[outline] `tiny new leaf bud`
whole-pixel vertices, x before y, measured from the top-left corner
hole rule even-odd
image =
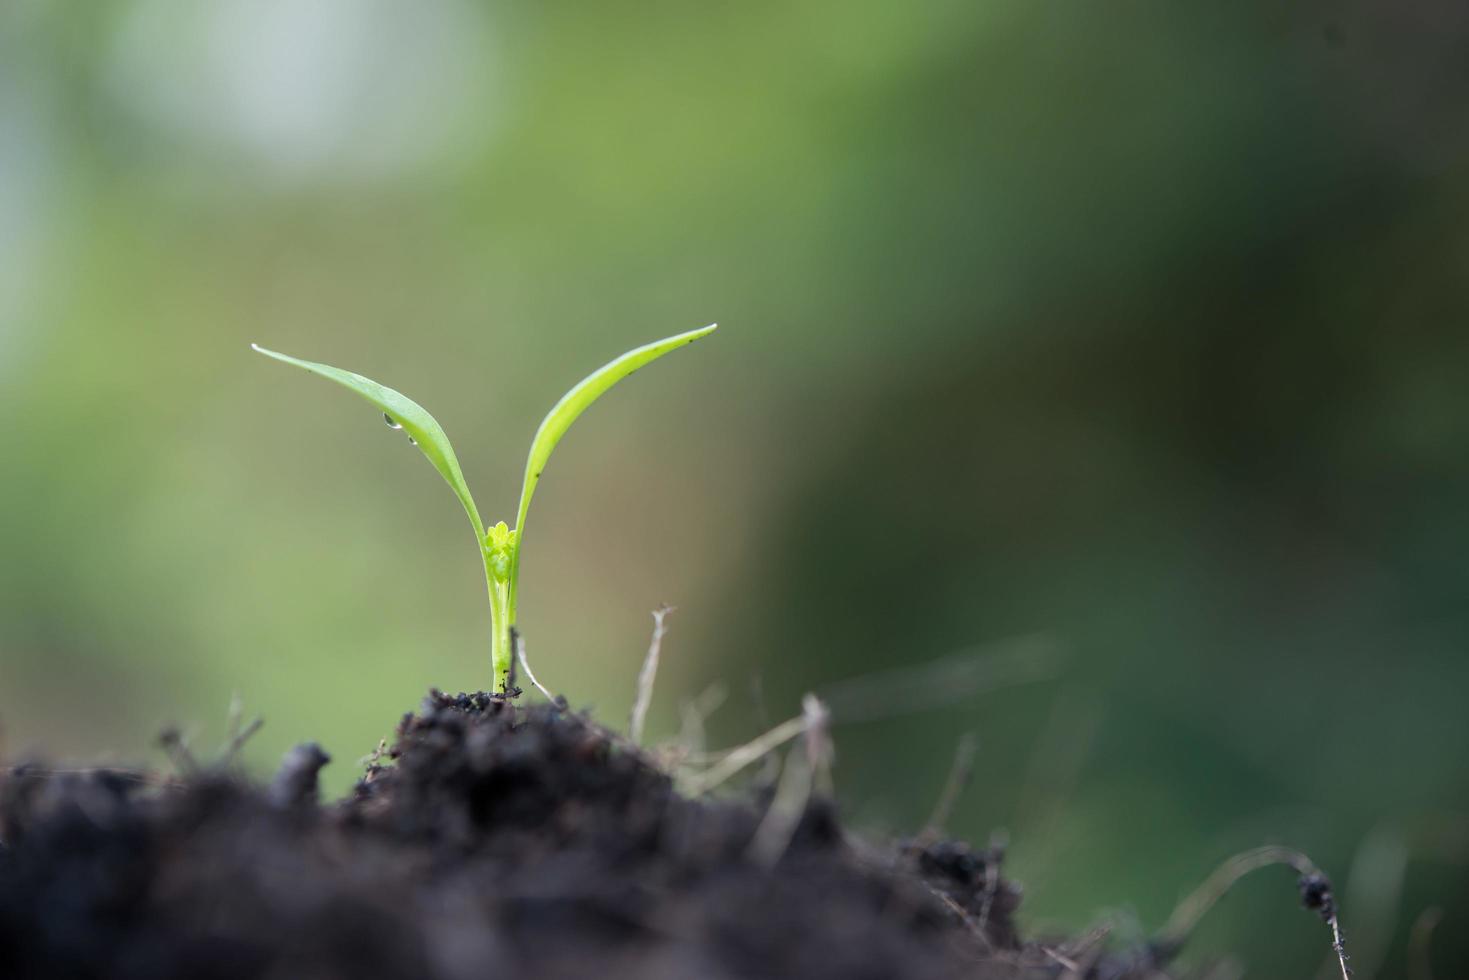
[[[487,563],[495,580],[502,583],[508,581],[513,563],[513,551],[515,543],[515,532],[509,529],[506,523],[501,521],[487,531],[484,542],[484,546]]]

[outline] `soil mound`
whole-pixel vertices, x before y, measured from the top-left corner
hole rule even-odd
[[[1019,892],[998,874],[997,855],[956,842],[874,846],[844,833],[829,802],[812,800],[778,862],[752,862],[748,848],[769,802],[769,793],[730,800],[685,798],[649,759],[585,717],[553,706],[523,708],[487,694],[449,696],[432,691],[419,713],[403,717],[395,743],[346,801],[323,806],[316,801],[316,774],[327,756],[311,744],[291,751],[272,784],[262,787],[221,771],[158,782],[119,772],[55,774],[38,768],[13,770],[0,791],[0,977],[225,980],[256,978],[404,978],[450,980],[491,977],[715,978],[1004,978],[1068,974],[1056,951],[1020,942],[1011,920]],[[1068,975],[1118,978],[1141,973],[1124,961],[1094,959]]]

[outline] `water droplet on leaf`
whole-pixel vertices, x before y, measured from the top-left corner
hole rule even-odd
[[[417,446],[418,444],[414,438],[410,436],[408,439],[409,444],[413,446]]]
[[[391,428],[397,430],[401,429],[402,425],[396,421],[388,414],[384,412],[383,416],[385,423]]]

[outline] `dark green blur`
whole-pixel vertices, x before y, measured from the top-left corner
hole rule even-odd
[[[769,2],[608,4],[179,0],[60,5],[24,0],[0,5],[0,717],[6,757],[160,762],[153,733],[177,721],[201,752],[219,744],[232,691],[267,719],[247,758],[262,773],[296,740],[323,742],[335,791],[425,689],[489,686],[489,617],[478,560],[443,481],[368,408],[250,355],[251,341],[368,374],[422,402],[450,432],[486,520],[510,519],[530,434],[557,396],[588,371],[631,346],[718,320],[712,339],[621,386],[578,422],[546,472],[525,546],[520,619],[540,679],[620,727],[657,604],[675,604],[650,729],[672,734],[680,701],[721,680],[731,693],[710,728],[729,743],[795,712],[806,689],[1023,635],[1043,634],[1064,656],[1055,679],[837,730],[839,793],[859,825],[906,834],[928,816],[962,732],[978,736],[974,781],[950,823],[976,842],[1006,827],[1031,926],[1076,930],[1108,915],[1123,940],[1156,930],[1178,899],[1229,853],[1269,841],[1301,847],[1336,878],[1360,976],[1405,976],[1426,948],[1439,978],[1469,963],[1469,655],[1469,9],[1458,3]],[[1205,924],[1190,961],[1235,951],[1254,977],[1311,976],[1328,955],[1325,926],[1297,907],[1289,872],[1250,879]],[[1436,906],[1445,925],[1410,950],[1413,922]]]

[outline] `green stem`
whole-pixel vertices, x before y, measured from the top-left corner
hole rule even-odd
[[[492,662],[493,690],[499,693],[508,693],[513,653],[511,639],[512,618],[509,605],[508,584],[497,582],[487,562],[487,581],[492,617]]]
[[[513,567],[517,546],[514,533],[502,521],[487,530],[481,543],[492,615],[492,658],[493,690],[503,694],[509,692],[513,655],[511,636],[514,619]]]

